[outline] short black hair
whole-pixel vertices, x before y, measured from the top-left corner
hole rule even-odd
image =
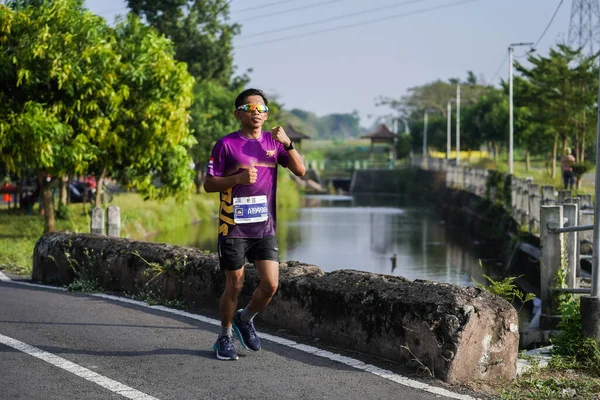
[[[268,105],[268,100],[265,94],[261,90],[252,88],[249,88],[240,93],[236,98],[235,103],[235,107],[236,109],[241,106],[245,104],[246,100],[249,96],[257,96],[255,95],[261,96],[263,100],[265,105]]]

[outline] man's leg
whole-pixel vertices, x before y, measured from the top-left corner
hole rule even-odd
[[[221,329],[217,340],[213,346],[217,359],[224,360],[236,360],[239,358],[233,340],[232,320],[236,310],[237,300],[243,286],[244,278],[244,269],[243,268],[232,271],[226,271],[226,286],[219,303],[219,309],[221,317]]]
[[[263,310],[271,300],[276,291],[278,286],[279,266],[279,262],[270,260],[257,260],[254,263],[259,272],[260,282],[253,294],[250,302],[246,308],[238,310],[233,319],[233,329],[243,347],[250,350],[257,351],[261,349],[260,339],[256,333],[253,320],[257,313]]]
[[[213,346],[217,359],[224,360],[236,360],[239,358],[234,344],[233,337],[232,320],[236,310],[237,300],[243,286],[244,276],[243,266],[240,270],[226,271],[226,286],[219,303],[219,309],[221,317],[221,329],[217,340]]]
[[[255,265],[259,273],[260,279],[260,284],[254,292],[250,302],[247,307],[250,312],[255,313],[261,312],[269,303],[277,290],[279,279],[279,262],[270,260],[261,260],[259,261],[255,261]]]
[[[221,318],[221,327],[219,335],[216,342],[213,347],[217,358],[221,360],[236,360],[239,358],[234,344],[233,337],[232,320],[235,314],[238,298],[244,283],[244,269],[246,245],[244,240],[238,239],[227,239],[218,242],[219,258],[221,270],[225,272],[226,279],[225,288],[219,302],[219,310]]]
[[[233,319],[233,328],[241,343],[244,348],[256,351],[261,348],[260,340],[256,333],[253,322],[254,318],[258,312],[262,311],[271,300],[278,287],[279,273],[279,256],[277,243],[275,237],[269,237],[258,240],[250,246],[248,254],[248,259],[253,262],[259,273],[260,282],[253,294],[250,302],[247,307],[242,310],[238,310]]]
[[[226,287],[220,299],[219,306],[221,321],[221,327],[231,327],[233,318],[236,312],[237,304],[239,295],[243,287],[244,281],[244,267],[240,268],[240,269],[232,271],[226,271]]]

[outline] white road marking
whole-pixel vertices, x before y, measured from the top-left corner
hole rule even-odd
[[[405,386],[431,393],[436,395],[459,400],[477,400],[477,398],[467,395],[457,393],[408,378],[380,368],[370,364],[366,364],[359,360],[344,356],[311,346],[300,344],[294,341],[282,338],[269,334],[261,333],[260,338],[307,353],[332,360],[363,371],[368,372],[383,378]],[[132,304],[142,307],[159,310],[169,313],[182,316],[216,326],[220,326],[221,322],[218,320],[204,316],[162,306],[151,306],[144,302],[100,293],[90,294],[92,296],[125,303]],[[7,278],[10,282],[24,285],[37,287],[54,290],[65,291],[65,288],[35,284],[27,282],[13,281]],[[149,396],[139,399],[154,399]]]
[[[1,270],[0,272],[0,281],[4,281],[7,282],[11,281],[11,279],[5,275]]]
[[[103,376],[97,373],[72,362],[35,347],[4,335],[0,334],[0,343],[8,346],[49,363],[105,388],[126,398],[138,400],[158,400],[158,399],[109,378]]]

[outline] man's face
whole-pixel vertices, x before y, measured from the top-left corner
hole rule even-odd
[[[261,128],[264,123],[268,117],[268,112],[260,112],[256,107],[251,111],[246,111],[239,109],[235,110],[235,116],[241,123],[245,127],[253,128],[254,129]],[[244,104],[257,105],[265,106],[263,98],[259,95],[254,95],[246,97]]]

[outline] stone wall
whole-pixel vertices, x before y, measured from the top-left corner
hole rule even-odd
[[[290,262],[280,264],[280,286],[271,304],[256,319],[274,329],[282,328],[297,334],[320,338],[323,342],[384,358],[428,368],[438,377],[450,383],[461,384],[477,381],[495,381],[499,378],[511,379],[515,376],[518,351],[518,319],[516,311],[507,301],[474,287],[467,288],[421,280],[411,281],[398,277],[348,270],[325,273],[315,266]],[[75,278],[99,281],[105,290],[134,294],[150,288],[168,300],[181,300],[192,306],[216,307],[224,285],[224,276],[218,269],[218,256],[197,249],[92,235],[64,233],[51,233],[39,238],[34,253],[33,280],[48,284],[69,285]],[[239,301],[243,306],[259,282],[256,270],[249,265],[246,275],[246,285]]]

